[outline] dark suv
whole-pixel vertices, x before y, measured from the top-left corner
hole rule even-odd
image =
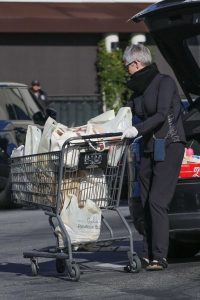
[[[13,148],[20,146],[18,145],[24,144],[27,127],[30,124],[36,123],[42,125],[43,125],[47,117],[45,112],[40,109],[42,108],[38,106],[30,94],[27,86],[23,84],[13,83],[7,83],[3,82],[5,83],[0,83],[0,207],[9,207],[11,203],[10,194],[10,178],[9,158]]]
[[[183,114],[184,125],[187,138],[188,146],[192,145],[195,151],[195,154],[200,155],[200,1],[196,0],[185,0],[173,1],[165,0],[154,4],[132,17],[133,22],[144,21],[148,28],[150,33],[156,44],[166,60],[172,68],[181,86],[190,108]],[[193,177],[185,179],[179,179],[174,197],[171,205],[169,214],[170,222],[170,244],[169,253],[173,256],[191,256],[197,253],[200,249],[200,177]]]

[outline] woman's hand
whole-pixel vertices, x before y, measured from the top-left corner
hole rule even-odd
[[[132,126],[124,130],[122,137],[122,139],[125,138],[135,138],[138,134],[138,129],[137,131],[136,127]]]

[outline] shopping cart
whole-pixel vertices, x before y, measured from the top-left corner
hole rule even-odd
[[[109,234],[105,237],[101,237],[93,244],[111,243],[122,240],[128,240],[130,245],[128,253],[128,263],[124,270],[130,272],[139,272],[141,268],[141,263],[139,258],[134,250],[132,232],[131,228],[120,211],[119,205],[129,143],[127,139],[121,139],[121,133],[115,133],[111,134],[99,134],[67,139],[63,145],[61,151],[11,158],[11,174],[13,199],[19,203],[38,207],[43,209],[45,214],[48,216],[49,223],[56,239],[56,245],[54,250],[35,250],[23,253],[24,258],[29,258],[31,262],[32,275],[36,276],[39,270],[38,259],[40,257],[56,259],[56,269],[58,273],[62,273],[66,272],[71,280],[78,281],[80,277],[80,269],[73,257],[74,250],[81,245],[90,245],[91,241],[85,241],[78,244],[71,242],[70,235],[61,217],[61,212],[64,204],[69,195],[74,195],[78,198],[79,207],[84,207],[88,198],[100,207],[102,215],[101,218],[101,227],[103,224]],[[120,219],[125,229],[126,234],[122,236],[116,236],[104,213],[107,210],[113,210]],[[57,229],[58,227],[62,237],[62,244]],[[88,178],[93,179],[93,185],[89,179]]]

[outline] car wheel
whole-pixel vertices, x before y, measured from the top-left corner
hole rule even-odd
[[[23,206],[20,204],[18,204],[13,201],[11,195],[11,182],[10,175],[8,178],[4,178],[6,177],[0,179],[2,186],[1,184],[0,193],[0,209],[16,208],[20,208]],[[6,182],[3,182],[4,181]]]
[[[173,258],[187,258],[195,256],[199,251],[200,249],[200,245],[199,243],[195,243],[189,242],[181,241],[174,239],[170,238],[169,243],[168,257]]]
[[[11,187],[10,178],[8,178],[5,183],[3,188],[0,191],[0,208],[10,208],[12,205],[11,195],[11,191],[10,189]]]

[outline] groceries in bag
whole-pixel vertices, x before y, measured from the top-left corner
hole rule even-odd
[[[70,128],[60,123],[56,122],[53,118],[49,117],[44,126],[42,134],[41,129],[34,125],[29,125],[26,136],[26,143],[24,152],[26,156],[32,154],[43,153],[53,151],[60,151],[65,140],[66,140],[72,137],[77,137],[87,135],[107,133],[121,132],[132,125],[132,113],[130,107],[121,107],[116,116],[115,115],[113,110],[108,111],[93,118],[88,121],[86,125],[83,125],[78,127]],[[70,166],[74,164],[69,163]]]
[[[55,153],[61,150],[65,141],[71,138],[97,133],[96,128],[103,124],[108,129],[107,123],[112,122],[112,126],[115,127],[115,131],[119,131],[124,126],[129,126],[130,108],[122,108],[115,118],[113,111],[102,114],[93,119],[89,120],[88,124],[78,127],[70,128],[56,121],[49,117],[45,124],[42,135],[40,129],[35,126],[30,126],[27,132],[25,152],[27,155],[34,154],[42,152],[52,154],[58,155],[58,159],[56,158],[54,163],[51,163],[45,155],[39,155],[28,158],[32,167],[30,174],[25,174],[27,180],[25,182],[30,185],[35,194],[31,199],[36,203],[41,203],[41,198],[45,196],[48,202],[54,207],[55,206],[56,190],[54,187],[56,179],[56,173],[55,168],[58,167],[59,155]],[[108,188],[105,175],[103,169],[94,170],[93,174],[86,174],[78,181],[71,178],[67,179],[63,177],[62,184],[66,186],[61,190],[68,194],[74,194],[83,207],[88,199],[93,201],[101,208],[108,206],[108,201],[109,197],[108,192]],[[123,143],[113,146],[112,143],[105,145],[104,141],[99,142],[99,139],[97,144],[99,148],[92,147],[92,143],[88,142],[89,147],[91,147],[91,153],[94,149],[95,152],[107,150],[106,154],[107,158],[106,164],[110,166],[117,166],[119,161],[123,154],[124,148]],[[80,151],[80,147],[76,147],[76,141],[80,144],[80,139],[77,139],[70,147],[66,147],[64,153],[64,165],[68,168],[77,169],[79,165]],[[21,150],[17,151],[13,151],[13,155],[24,155]],[[30,178],[31,174],[37,172],[37,178]],[[42,165],[42,168],[38,169],[38,164]],[[111,133],[114,129],[109,129]]]

